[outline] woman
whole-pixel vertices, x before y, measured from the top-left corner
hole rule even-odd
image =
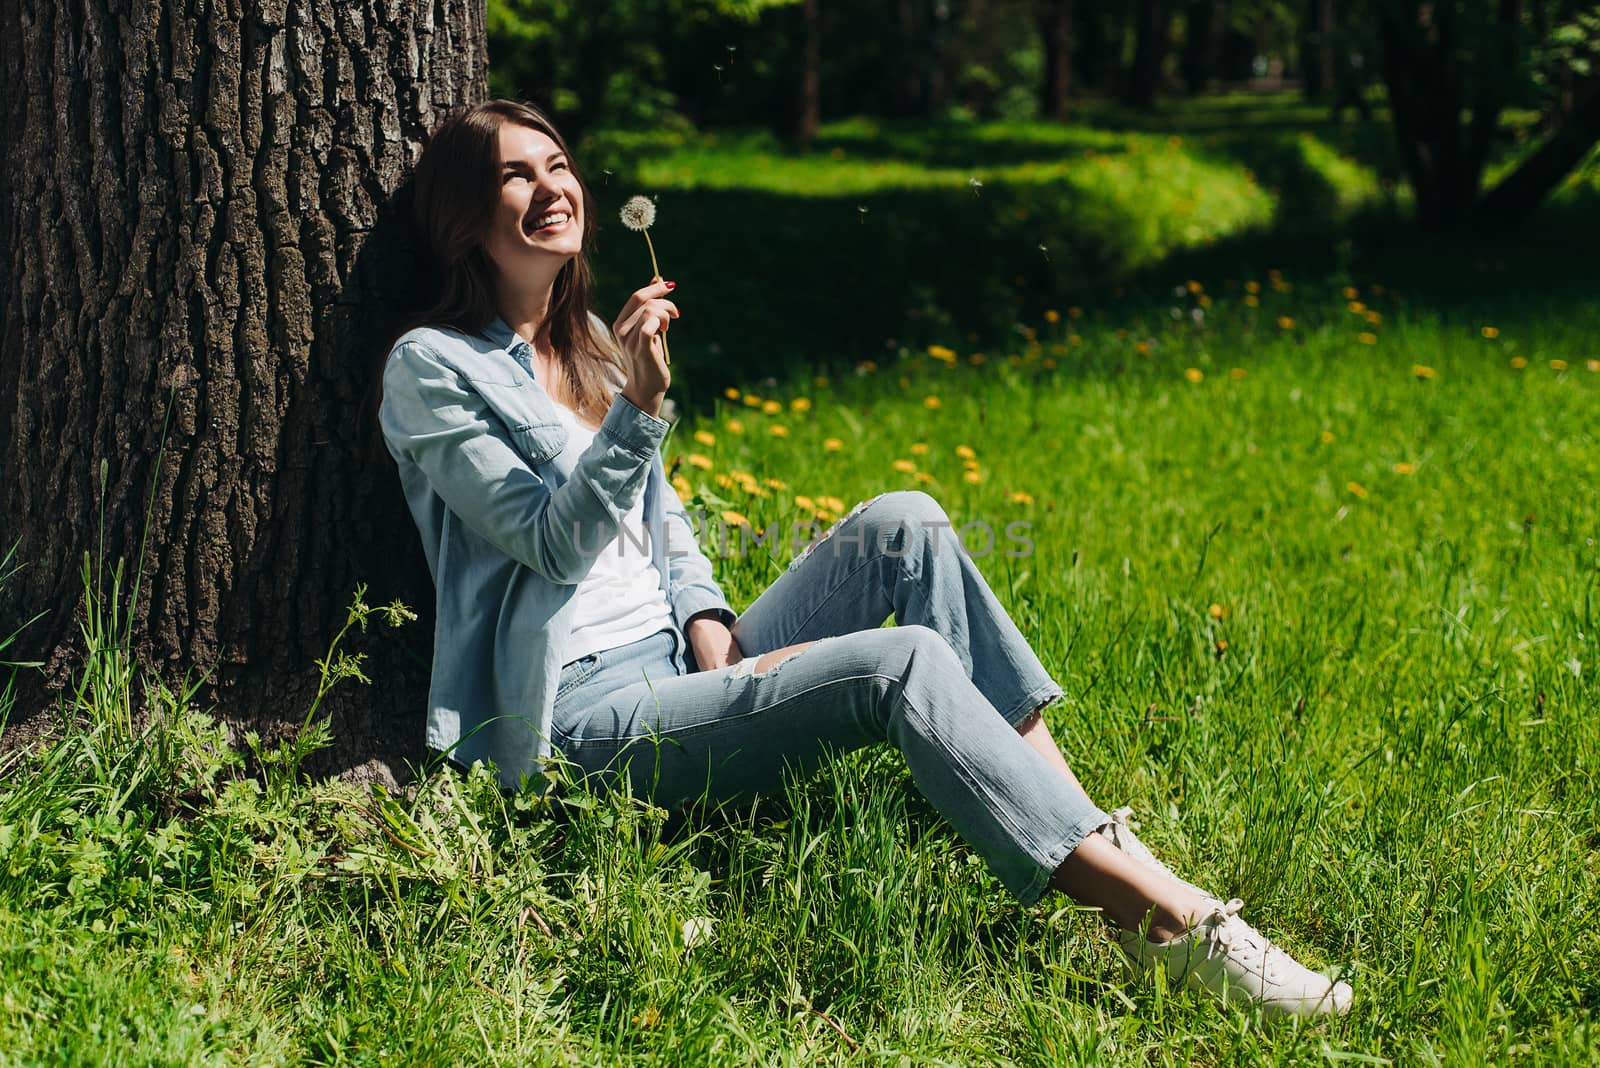
[[[557,755],[604,783],[622,779],[662,807],[774,789],[787,765],[804,774],[830,753],[888,740],[903,751],[916,784],[1024,905],[1053,888],[1104,911],[1134,974],[1159,965],[1199,989],[1292,1016],[1345,1012],[1351,988],[1302,967],[1240,919],[1238,900],[1223,902],[1176,878],[1135,839],[1124,812],[1109,816],[1086,797],[1039,714],[1062,694],[952,534],[941,506],[924,492],[891,492],[858,504],[738,616],[728,604],[662,469],[658,447],[670,424],[658,416],[670,379],[662,339],[679,313],[672,280],[653,280],[630,295],[609,329],[589,311],[590,278],[584,250],[595,225],[594,205],[560,134],[538,109],[499,100],[460,113],[436,131],[416,169],[414,220],[435,267],[437,298],[420,327],[397,340],[384,366],[381,426],[424,545],[439,600],[427,743],[463,763],[492,759],[507,787],[523,785]]]

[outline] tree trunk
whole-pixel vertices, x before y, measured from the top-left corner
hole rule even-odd
[[[796,138],[801,146],[809,146],[815,137],[820,119],[820,24],[818,6],[819,0],[803,0],[802,7],[803,28],[801,73],[795,131]]]
[[[1141,0],[1137,16],[1137,34],[1134,57],[1125,92],[1126,101],[1135,106],[1147,108],[1153,106],[1160,88],[1168,34],[1168,12],[1165,0]]]
[[[1335,0],[1311,0],[1303,49],[1304,79],[1304,94],[1308,100],[1319,100],[1334,91],[1337,79],[1335,46],[1337,29]]]
[[[318,667],[359,583],[369,582],[369,604],[400,596],[424,615],[406,631],[353,639],[376,686],[344,685],[330,705],[339,745],[321,764],[372,775],[419,753],[433,594],[389,456],[373,449],[361,411],[396,303],[410,293],[415,260],[398,193],[428,131],[453,109],[486,96],[483,4],[435,0],[244,0],[231,6],[180,0],[121,5],[12,0],[0,6],[6,183],[0,189],[0,536],[26,566],[0,593],[0,628],[47,608],[10,655],[47,661],[46,673],[23,675],[19,714],[37,713],[80,661],[81,564],[87,553],[104,559],[125,558],[141,583],[131,622],[134,653],[173,683],[189,669],[210,674],[199,696],[230,724],[272,735],[304,716],[317,689]]]
[[[1043,117],[1064,121],[1068,114],[1068,96],[1071,85],[1071,46],[1073,11],[1073,0],[1042,0],[1037,12],[1037,19],[1044,46],[1043,80],[1041,85],[1040,110]]]
[[[1208,91],[1217,80],[1226,14],[1226,0],[1195,0],[1188,7],[1184,45],[1180,59],[1185,86],[1192,95]]]
[[[1522,59],[1519,49],[1520,0],[1499,0],[1487,19],[1469,23],[1452,4],[1412,0],[1385,11],[1381,24],[1384,74],[1397,141],[1416,195],[1418,222],[1427,230],[1460,227],[1473,219],[1483,174],[1502,111]]]
[[[923,94],[921,90],[921,66],[918,56],[916,5],[914,0],[896,0],[896,25],[898,53],[894,61],[895,76],[893,94],[893,102],[896,115],[907,116],[920,113]]]

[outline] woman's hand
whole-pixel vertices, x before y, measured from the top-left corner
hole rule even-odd
[[[735,664],[744,657],[729,628],[712,614],[694,616],[688,623],[687,636],[694,655],[695,665],[699,671],[709,671]]]
[[[658,280],[632,293],[613,325],[613,331],[629,363],[629,376],[622,393],[631,402],[651,415],[658,415],[671,379],[665,357],[662,339],[672,320],[680,314],[675,304],[665,298],[677,283]]]

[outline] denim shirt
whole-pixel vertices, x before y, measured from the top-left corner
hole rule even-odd
[[[531,366],[532,346],[498,317],[478,336],[436,326],[411,330],[396,341],[385,362],[380,421],[435,584],[437,613],[425,743],[464,765],[491,759],[505,788],[517,789],[525,776],[541,791],[547,787],[540,761],[550,754],[552,712],[578,586],[601,548],[612,544],[626,515],[643,492],[645,523],[675,629],[681,637],[691,617],[708,610],[730,627],[735,618],[674,489],[667,483],[658,449],[670,425],[616,394],[591,444],[580,453],[568,446],[568,432]]]

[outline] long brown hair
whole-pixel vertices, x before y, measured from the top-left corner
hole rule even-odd
[[[428,300],[409,325],[450,326],[467,333],[480,333],[496,315],[493,299],[494,266],[483,248],[499,194],[499,130],[508,121],[545,133],[565,155],[583,193],[583,251],[563,265],[554,282],[548,311],[532,342],[543,352],[549,353],[561,372],[562,402],[598,425],[626,378],[622,354],[608,331],[596,330],[590,312],[592,282],[589,253],[598,215],[589,187],[563,138],[545,112],[527,103],[499,99],[480,103],[449,118],[433,132],[413,174],[412,225],[429,265]]]

